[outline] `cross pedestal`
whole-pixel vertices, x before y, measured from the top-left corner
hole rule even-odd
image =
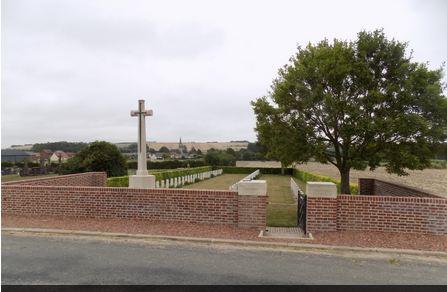
[[[139,104],[138,111],[131,111],[131,116],[134,116],[138,117],[138,156],[138,168],[136,174],[129,177],[129,188],[137,188],[144,189],[155,188],[155,175],[149,175],[147,168],[146,155],[146,137],[145,116],[152,116],[153,114],[152,110],[145,110],[144,100],[138,100]]]

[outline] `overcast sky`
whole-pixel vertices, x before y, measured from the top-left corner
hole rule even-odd
[[[265,95],[278,70],[296,50],[296,46],[318,41],[324,38],[354,39],[361,29],[371,30],[383,27],[387,36],[408,42],[416,61],[429,62],[432,68],[438,68],[447,58],[447,1],[190,1],[160,1],[28,0],[2,0],[2,74],[1,111],[2,147],[17,144],[53,141],[137,141],[137,119],[130,116],[130,110],[137,109],[137,100],[143,98],[155,114],[148,118],[148,140],[177,141],[180,136],[186,141],[204,141],[255,140],[255,118],[249,103],[253,99]]]

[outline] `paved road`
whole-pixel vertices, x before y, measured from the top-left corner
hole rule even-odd
[[[245,250],[230,248],[177,244],[145,244],[120,241],[109,241],[66,238],[27,237],[4,235],[2,239],[2,284],[280,284],[414,284],[418,283],[447,284],[447,264],[440,262],[413,261],[403,260],[399,263],[391,263],[386,259],[358,259],[317,254],[260,250]]]

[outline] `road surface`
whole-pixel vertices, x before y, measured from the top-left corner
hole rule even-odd
[[[300,253],[269,250],[253,250],[183,244],[151,243],[141,243],[121,241],[90,240],[79,238],[42,237],[2,235],[2,284],[447,284],[447,263],[438,261],[424,261],[385,259],[364,259],[334,256],[323,254]]]

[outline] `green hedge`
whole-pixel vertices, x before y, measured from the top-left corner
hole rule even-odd
[[[155,171],[149,171],[149,173],[155,176],[157,181],[178,177],[200,173],[209,171],[213,170],[211,166],[206,166],[202,167],[188,168],[182,169],[178,169],[162,171],[157,170]],[[120,177],[112,177],[107,179],[107,187],[129,187],[129,176],[122,176]]]
[[[293,169],[293,176],[301,181],[305,182],[305,183],[309,181],[315,181],[332,182],[336,184],[338,193],[340,193],[340,181],[332,178],[330,177],[323,176],[314,174],[300,170],[296,169]],[[358,194],[358,185],[354,184],[350,184],[350,188],[351,194]]]
[[[447,169],[447,160],[437,160],[433,159],[431,160],[430,161],[430,168],[439,169]]]
[[[129,176],[122,176],[120,177],[112,177],[107,179],[107,187],[128,187],[129,185]]]
[[[174,160],[152,161],[147,161],[147,165],[148,169],[168,169],[187,168],[188,166],[192,168],[206,166],[205,160],[201,159],[199,160]],[[127,164],[128,169],[137,169],[137,161],[128,161]]]
[[[242,167],[222,166],[215,166],[217,167],[213,167],[213,169],[223,169],[223,173],[232,174],[249,174],[259,169],[262,175],[263,174],[281,174],[281,168],[266,168],[246,167]],[[284,175],[292,175],[293,173],[293,169],[291,168],[284,168]]]

